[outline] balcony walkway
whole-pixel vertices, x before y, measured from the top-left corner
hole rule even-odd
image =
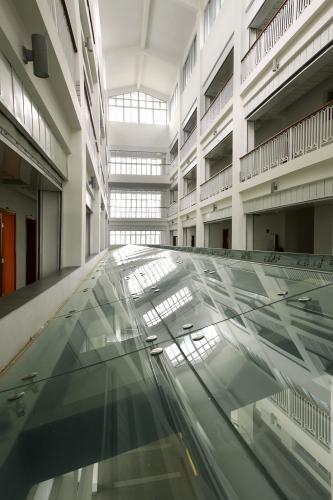
[[[0,489],[3,500],[92,500],[157,500],[201,500],[240,499],[246,500],[300,498],[307,500],[331,498],[331,376],[333,356],[333,273],[316,270],[294,268],[156,248],[126,246],[111,250],[51,320],[31,345],[0,378]]]

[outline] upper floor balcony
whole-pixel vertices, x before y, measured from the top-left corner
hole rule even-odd
[[[201,185],[200,200],[202,201],[210,198],[232,187],[232,165],[229,165],[214,175],[206,181]]]
[[[180,201],[180,209],[181,211],[186,210],[196,205],[197,203],[197,190],[195,189],[189,193],[181,198]]]
[[[226,84],[213,101],[201,119],[201,124],[200,129],[201,135],[205,133],[218,119],[221,115],[226,105],[231,99],[233,95],[233,77],[231,77]]]
[[[279,9],[265,26],[255,41],[251,46],[241,61],[242,65],[242,81],[244,81],[271,50],[288,30],[302,14],[307,7],[314,1],[312,0],[285,0]]]
[[[185,141],[181,147],[180,154],[180,160],[183,161],[189,154],[196,145],[197,137],[197,127],[195,127]]]
[[[171,161],[170,166],[170,176],[174,175],[174,173],[176,173],[178,166],[178,156],[176,157]]]
[[[251,151],[241,158],[241,162],[240,181],[243,182],[255,176],[259,175],[276,167],[320,149],[333,142],[333,100],[327,104],[286,128],[279,132],[269,139],[259,145]]]
[[[164,184],[168,185],[170,182],[170,166],[166,161],[166,157],[165,153],[154,152],[132,151],[110,149],[108,159],[108,179],[111,184],[124,184],[128,183],[145,184]]]
[[[63,148],[60,144],[48,123],[44,114],[38,107],[30,95],[27,89],[5,57],[0,53],[0,103],[10,114],[12,118],[16,123],[16,127],[20,128],[24,135],[28,136],[29,139],[48,161],[53,164],[63,177],[67,177],[68,173],[67,162],[67,155]]]

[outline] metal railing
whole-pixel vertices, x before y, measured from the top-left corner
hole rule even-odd
[[[333,142],[333,100],[331,102],[283,130],[254,149],[241,158],[240,179],[241,182],[294,159],[316,150],[320,149],[326,145]]]
[[[180,211],[185,210],[197,204],[197,193],[196,189],[186,195],[184,197],[180,199]]]
[[[178,213],[178,202],[175,202],[169,206],[167,212],[168,217],[172,216]]]
[[[312,400],[291,389],[287,389],[271,397],[271,400],[292,420],[319,442],[329,449],[331,444],[330,415],[325,409],[320,407]]]
[[[202,134],[209,129],[212,124],[218,119],[225,105],[229,102],[233,95],[233,77],[231,77],[209,107],[201,119],[201,124],[200,129]]]
[[[195,127],[188,138],[186,140],[181,147],[180,154],[181,161],[183,160],[194,147],[196,145],[197,135],[197,127]]]
[[[276,44],[284,34],[300,16],[313,0],[286,0],[270,21],[268,23],[242,59],[242,81],[244,81],[265,56]]]
[[[69,24],[68,14],[66,11],[66,6],[62,0],[47,0],[59,37],[60,42],[62,46],[74,84],[75,86],[77,83],[77,60],[76,55],[77,49],[75,43],[74,37]]]
[[[232,187],[232,165],[229,165],[219,172],[214,175],[209,179],[201,185],[200,200],[202,201],[216,195],[221,192],[226,190]]]

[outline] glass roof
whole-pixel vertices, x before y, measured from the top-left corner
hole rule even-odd
[[[331,499],[331,373],[333,365],[333,275],[329,272],[241,261],[234,259],[137,246],[125,246],[109,252],[50,321],[32,344],[0,378],[0,497],[9,500],[87,499],[107,500],[240,499]]]

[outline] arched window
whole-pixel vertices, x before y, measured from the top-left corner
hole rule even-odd
[[[167,103],[159,99],[141,92],[133,92],[110,97],[109,98],[109,117],[111,121],[133,123],[151,124],[160,125],[166,125],[167,121]]]

